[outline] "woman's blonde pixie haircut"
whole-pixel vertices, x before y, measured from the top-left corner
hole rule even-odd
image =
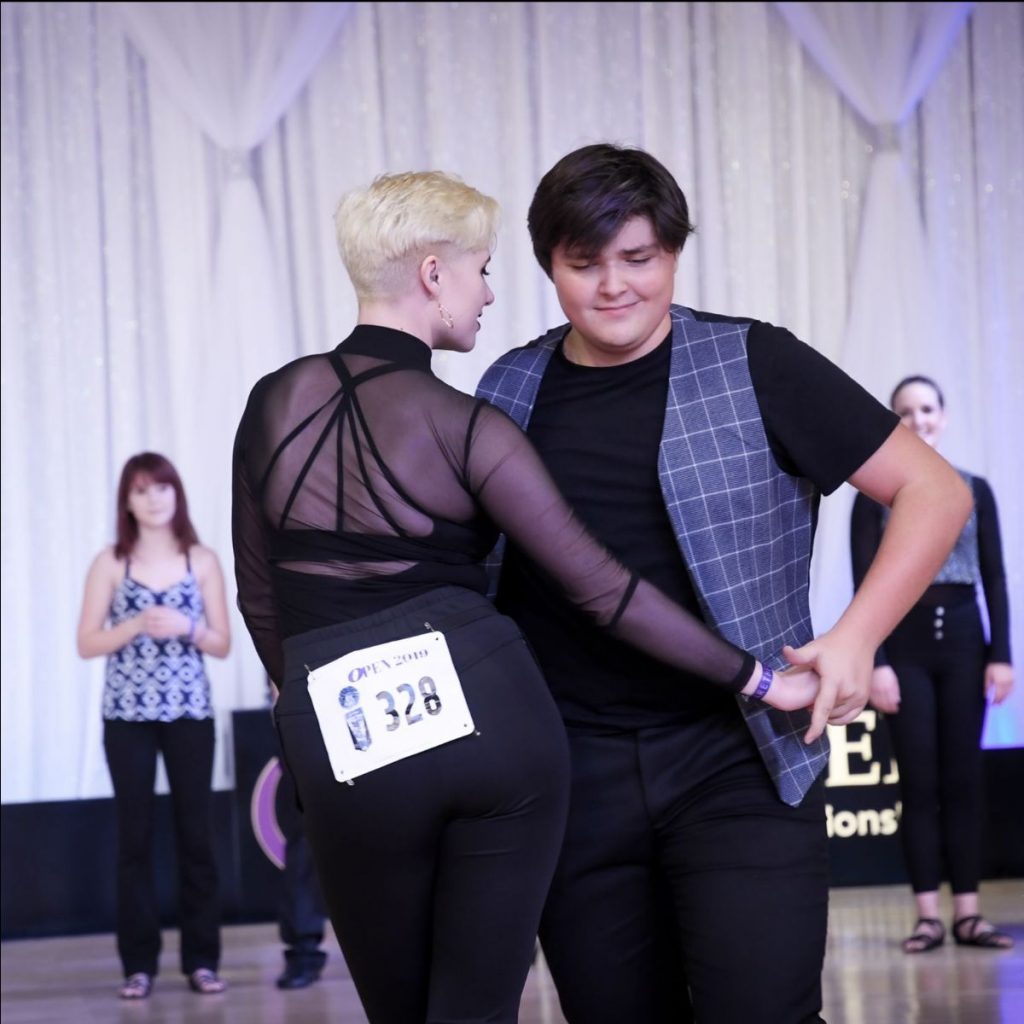
[[[339,252],[359,299],[384,299],[396,296],[409,287],[418,264],[429,252],[449,246],[464,252],[494,248],[500,215],[498,203],[452,175],[438,170],[379,175],[368,187],[355,189],[341,198],[334,215]]]

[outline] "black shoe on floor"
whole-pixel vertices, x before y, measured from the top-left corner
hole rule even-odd
[[[283,990],[292,990],[305,988],[318,981],[321,975],[321,968],[299,963],[287,963],[284,971],[276,980],[276,987]]]

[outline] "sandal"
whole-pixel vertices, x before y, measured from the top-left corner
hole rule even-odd
[[[1012,937],[999,931],[979,914],[975,914],[958,919],[953,922],[952,929],[954,940],[958,946],[971,946],[992,949],[1009,949],[1015,944]]]
[[[941,921],[937,918],[923,917],[917,920],[913,932],[908,938],[904,939],[901,945],[904,952],[910,954],[916,954],[930,951],[942,945],[945,940],[945,929]]]
[[[127,977],[119,992],[120,998],[128,1000],[142,1000],[147,998],[150,994],[153,982],[152,976],[144,972],[136,972]]]
[[[218,994],[224,992],[227,986],[225,982],[217,976],[216,972],[208,968],[200,968],[188,974],[188,983],[192,991],[201,994]]]

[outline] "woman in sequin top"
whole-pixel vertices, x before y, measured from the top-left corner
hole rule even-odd
[[[953,903],[952,935],[957,944],[1000,950],[1014,944],[980,915],[978,894],[984,814],[981,739],[987,700],[1002,702],[1013,688],[1008,601],[997,512],[993,492],[984,478],[959,470],[974,495],[974,508],[955,546],[930,587],[876,654],[870,701],[876,709],[886,714],[900,773],[903,811],[899,829],[919,920],[902,946],[906,953],[923,953],[941,946],[946,932],[939,915],[939,888],[944,872],[950,881]],[[935,448],[946,425],[944,398],[938,385],[926,376],[905,377],[895,388],[889,402],[904,424]],[[887,519],[886,509],[858,494],[851,516],[851,548],[855,586],[859,585],[879,545]],[[985,601],[990,627],[986,640],[978,602],[978,591]]]
[[[215,553],[198,542],[179,475],[170,461],[160,454],[145,451],[130,458],[123,468],[118,489],[116,542],[99,553],[88,571],[77,635],[78,653],[84,658],[107,657],[103,700],[104,746],[113,785],[117,819],[117,945],[125,976],[121,998],[146,999],[158,970],[161,938],[152,841],[156,803],[154,791],[158,754],[162,755],[171,792],[177,842],[181,927],[180,962],[191,989],[202,994],[218,993],[226,987],[217,974],[220,957],[220,916],[211,823],[212,771],[215,742],[214,716],[203,656],[225,657],[231,645],[222,568]]]

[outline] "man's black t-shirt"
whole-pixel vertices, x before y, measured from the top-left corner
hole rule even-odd
[[[658,348],[636,360],[616,367],[584,367],[568,362],[559,346],[547,366],[527,431],[559,487],[584,523],[620,560],[699,616],[701,610],[665,508],[658,475],[659,448],[667,395],[672,340],[668,336]],[[559,590],[510,543],[506,552],[498,597],[499,608],[517,620],[530,640],[566,720],[628,729],[703,716],[725,707],[733,696],[695,677],[688,677],[597,630],[559,595]],[[894,429],[898,419],[841,370],[786,330],[754,322],[747,336],[749,370],[773,455],[784,472],[809,478],[823,494],[831,493],[875,452]],[[727,319],[701,314],[702,319]]]

